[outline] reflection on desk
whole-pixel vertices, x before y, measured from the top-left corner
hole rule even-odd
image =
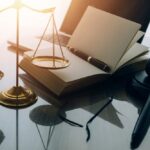
[[[75,149],[89,150],[87,149],[97,150],[97,148],[101,148],[103,150],[110,150],[114,149],[119,150],[130,150],[130,139],[134,125],[138,116],[138,111],[142,105],[142,102],[137,100],[133,101],[125,91],[126,80],[122,79],[112,81],[107,84],[103,84],[102,87],[96,86],[87,89],[67,96],[59,98],[53,95],[53,94],[31,78],[25,74],[23,76],[20,74],[20,84],[24,86],[29,86],[34,89],[38,96],[39,97],[37,103],[25,109],[18,110],[18,114],[17,115],[16,110],[10,109],[0,106],[0,130],[4,133],[5,137],[3,141],[0,146],[0,149],[7,149],[16,150],[17,145],[20,150],[25,150],[29,149],[36,150],[42,150],[47,148],[47,150],[55,149],[58,150],[77,150]],[[44,126],[40,124],[36,125],[35,120],[31,119],[31,115],[36,109],[41,107],[45,105],[53,106],[64,109],[67,118],[83,125],[92,117],[94,113],[98,111],[101,106],[106,102],[108,96],[109,90],[114,94],[114,101],[94,120],[90,126],[91,136],[90,142],[86,143],[86,139],[87,135],[84,128],[79,128],[71,126],[63,122],[53,125],[54,130],[49,126]],[[0,86],[1,90],[7,89],[10,85],[14,85],[15,79],[14,73],[15,69],[7,66],[15,66],[15,55],[6,49],[5,44],[2,45],[4,51],[0,51],[1,57],[0,61],[1,65],[1,70],[5,73],[5,77],[0,81],[1,82]],[[144,150],[149,148],[149,135],[148,133],[139,149]],[[46,122],[47,119],[39,115],[40,121]],[[52,136],[51,133],[52,129],[53,131]],[[38,117],[36,114],[35,118]],[[17,135],[18,130],[18,137]],[[20,72],[25,73],[21,71]]]
[[[107,83],[103,85],[103,88],[99,86],[95,86],[93,91],[93,87],[82,91],[77,93],[73,93],[70,95],[58,98],[49,91],[48,91],[40,84],[32,78],[26,74],[21,74],[20,77],[27,87],[29,86],[35,90],[36,93],[46,101],[53,104],[57,107],[62,108],[65,112],[68,118],[74,121],[85,125],[86,123],[99,109],[101,107],[106,103],[107,96],[109,89],[114,95],[114,100],[93,122],[90,126],[90,131],[91,129],[92,136],[88,144],[86,142],[86,133],[84,129],[77,128],[70,126],[63,122],[55,125],[55,130],[53,134],[49,148],[60,149],[78,149],[87,150],[89,146],[93,150],[97,150],[97,147],[101,147],[102,149],[106,150],[117,149],[130,150],[130,139],[134,125],[138,116],[138,110],[140,110],[142,105],[143,105],[141,101],[135,100],[128,95],[125,91],[126,84],[126,80],[122,79],[113,81],[109,84]],[[150,145],[148,144],[142,143],[144,144],[139,147],[143,147],[143,150]],[[107,144],[103,144],[107,141]],[[115,82],[115,85],[112,83]],[[59,140],[59,143],[56,141]]]
[[[2,143],[5,137],[2,131],[0,129],[0,145]]]

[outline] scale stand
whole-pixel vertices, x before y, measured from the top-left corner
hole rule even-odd
[[[6,10],[10,8],[15,8],[16,10],[16,25],[17,23],[16,30],[16,42],[17,46],[16,53],[16,85],[12,87],[12,88],[7,91],[1,92],[0,95],[0,104],[1,104],[7,107],[16,108],[20,108],[28,106],[36,102],[37,101],[37,97],[35,93],[30,89],[25,89],[24,87],[20,86],[19,85],[19,9],[22,8],[22,4],[20,0],[16,0],[13,5],[3,10]]]

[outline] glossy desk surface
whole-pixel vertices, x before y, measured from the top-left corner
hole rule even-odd
[[[34,89],[38,96],[38,101],[32,106],[20,110],[5,108],[7,107],[0,106],[0,150],[100,150],[130,150],[130,143],[132,131],[138,116],[138,112],[143,104],[143,100],[132,101],[125,89],[126,82],[117,80],[113,82],[116,84],[110,84],[108,87],[102,86],[104,88],[93,88],[93,90],[85,91],[64,98],[66,101],[62,107],[64,110],[63,115],[69,119],[84,125],[84,128],[74,127],[62,121],[58,118],[57,111],[59,102],[63,100],[58,99],[36,82],[29,78],[21,74],[18,82],[25,87],[29,86]],[[16,16],[9,11],[9,15],[12,15],[12,19],[8,20],[8,14],[2,13],[0,17],[2,21],[0,29],[0,69],[5,73],[4,77],[0,81],[0,92],[8,89],[15,85],[15,64],[16,58],[14,53],[10,50],[8,50],[7,43],[8,37],[14,36],[15,23],[11,21]],[[114,101],[90,124],[91,138],[88,143],[86,142],[87,132],[86,134],[85,126],[87,122],[104,104],[107,100],[109,90],[114,94]],[[150,131],[149,129],[143,141],[138,150],[149,150],[150,142]],[[43,30],[44,29],[37,26],[33,27],[28,33],[31,34],[35,28]],[[42,26],[47,22],[43,22],[41,17]],[[24,28],[26,24],[21,24]],[[27,23],[26,28],[29,28]],[[23,73],[20,69],[20,74]],[[21,30],[25,32],[27,30]]]
[[[112,84],[107,87],[103,88],[98,87],[93,90],[87,91],[89,92],[84,91],[64,98],[66,101],[62,107],[64,110],[63,115],[67,118],[85,126],[82,128],[72,126],[63,121],[58,118],[56,104],[63,100],[53,98],[58,100],[55,104],[51,93],[46,91],[43,87],[33,80],[21,74],[25,72],[20,70],[20,76],[19,81],[22,86],[26,87],[31,86],[36,92],[38,96],[38,101],[33,105],[29,107],[20,110],[5,108],[7,107],[0,106],[0,149],[3,150],[78,150],[96,150],[100,149],[105,150],[129,150],[130,146],[131,134],[138,116],[138,111],[141,107],[143,103],[142,101],[132,101],[129,95],[125,92],[126,82],[117,80]],[[0,69],[5,73],[4,77],[0,81],[0,90],[3,91],[15,85],[15,55],[12,51],[8,49],[6,41],[2,41],[0,47]],[[96,113],[99,109],[107,101],[108,93],[109,89],[114,95],[114,99],[112,103],[90,124],[91,138],[88,143],[86,141],[87,134],[85,128],[86,123],[94,113]],[[148,131],[144,140],[138,149],[141,150],[148,150],[150,145],[149,143],[150,139],[150,131]]]

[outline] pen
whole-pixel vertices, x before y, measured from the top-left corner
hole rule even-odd
[[[70,51],[74,54],[87,61],[93,65],[97,67],[106,72],[110,72],[111,70],[109,66],[105,63],[97,59],[82,52],[76,49],[69,47],[68,46],[69,51]]]
[[[148,97],[148,98],[138,118],[133,131],[131,141],[131,149],[135,149],[136,148],[140,145],[144,138],[146,134],[150,124],[150,93]]]

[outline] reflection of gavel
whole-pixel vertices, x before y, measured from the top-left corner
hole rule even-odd
[[[135,75],[134,80],[133,78],[134,83],[134,87],[137,89],[139,94],[144,97],[148,97],[146,102],[140,113],[134,128],[132,135],[131,143],[131,147],[132,149],[136,148],[140,145],[146,134],[150,124],[150,60],[149,60],[146,65],[145,70]]]

